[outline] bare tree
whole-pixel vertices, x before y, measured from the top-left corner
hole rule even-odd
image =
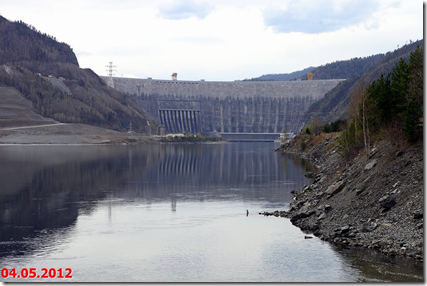
[[[367,108],[366,103],[367,97],[367,93],[365,90],[362,95],[362,111],[361,109],[362,115],[362,128],[363,132],[364,144],[366,155],[367,157],[369,154],[370,147],[369,130],[369,126],[366,114],[367,114]]]
[[[312,119],[310,124],[310,128],[312,131],[314,135],[319,135],[322,129],[322,125],[318,116],[316,114]]]

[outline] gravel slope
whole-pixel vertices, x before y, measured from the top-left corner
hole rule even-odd
[[[369,156],[361,154],[352,160],[348,161],[338,154],[338,136],[329,135],[309,148],[305,153],[300,152],[297,147],[289,144],[278,149],[279,152],[295,152],[311,160],[319,169],[316,174],[305,174],[313,180],[311,184],[299,190],[294,191],[294,199],[288,211],[279,211],[274,214],[290,218],[293,224],[327,241],[339,244],[374,249],[389,255],[404,256],[423,261],[423,207],[424,201],[423,142],[412,144],[401,142],[392,142],[385,140],[378,142],[371,150]]]

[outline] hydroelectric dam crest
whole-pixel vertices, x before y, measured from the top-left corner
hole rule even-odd
[[[208,134],[213,132],[224,133],[281,133],[284,129],[288,132],[298,133],[307,122],[303,122],[303,116],[310,106],[339,84],[343,79],[325,80],[287,81],[233,81],[235,82],[167,80],[113,77],[114,88],[135,99],[140,106],[159,123],[164,125],[167,132],[176,133],[186,132]],[[106,82],[110,81],[108,77],[101,77]]]

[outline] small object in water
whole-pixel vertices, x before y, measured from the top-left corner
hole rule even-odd
[[[312,239],[314,237],[310,236],[304,236],[305,239]]]
[[[250,211],[246,210],[246,214],[248,217],[249,212]]]

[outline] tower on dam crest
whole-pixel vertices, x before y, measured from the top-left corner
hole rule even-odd
[[[339,84],[342,80],[279,81],[237,81],[233,82],[205,81],[177,81],[175,72],[172,80],[122,78],[114,77],[114,88],[134,98],[146,112],[155,118],[159,124],[163,124],[168,132],[175,133],[186,132],[207,134],[212,132],[227,133],[280,133],[285,129],[289,132],[298,133],[307,122],[302,121],[304,114],[310,106]],[[109,77],[101,77],[108,83]]]

